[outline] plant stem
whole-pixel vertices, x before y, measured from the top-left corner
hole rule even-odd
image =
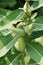
[[[29,11],[30,7],[30,4],[29,6],[28,0],[26,0],[25,6],[24,10],[29,17],[30,15],[30,9]],[[22,52],[22,65],[25,65],[25,54],[26,56],[25,47],[24,50]]]
[[[25,48],[22,52],[22,65],[25,65]]]

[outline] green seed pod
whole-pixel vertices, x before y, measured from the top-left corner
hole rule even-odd
[[[32,33],[33,29],[33,24],[35,23],[31,23],[31,24],[26,26],[24,29],[26,33],[30,35]]]
[[[16,35],[23,36],[25,35],[25,33],[23,29],[17,28],[14,27],[12,30],[12,32],[16,34]]]
[[[17,43],[15,44],[15,48],[19,51],[23,51],[25,47],[25,41],[23,37],[19,38]]]
[[[24,4],[24,7],[23,8],[26,13],[30,16],[31,14],[31,9],[29,4],[28,1]]]

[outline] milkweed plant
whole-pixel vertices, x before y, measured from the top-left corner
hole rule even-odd
[[[23,4],[23,7],[19,7],[12,10],[12,7],[16,6],[15,5],[19,6],[15,3],[19,2],[19,0],[18,1],[16,0],[3,0],[1,1],[0,2],[0,65],[43,65],[43,0],[25,0]],[[8,9],[8,7],[11,8],[11,9]],[[21,4],[22,6],[22,3]]]

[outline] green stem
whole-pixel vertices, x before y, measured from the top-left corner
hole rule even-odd
[[[25,65],[25,50],[23,50],[22,53],[22,65]]]
[[[26,8],[24,10],[26,9],[26,13],[27,15],[31,12],[29,10],[30,8],[30,4],[29,6],[28,0],[26,0]],[[24,50],[22,52],[22,65],[25,65],[25,56],[26,52],[25,51],[25,47]]]

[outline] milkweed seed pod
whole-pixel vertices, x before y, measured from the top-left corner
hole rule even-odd
[[[30,6],[28,2],[25,2],[23,9],[30,17],[31,14],[31,10]]]
[[[19,51],[23,51],[25,47],[25,41],[23,37],[20,37],[15,45],[15,48]]]
[[[23,29],[17,28],[13,27],[15,28],[12,28],[12,32],[16,35],[23,36],[25,35],[25,33]]]
[[[33,29],[33,24],[35,23],[30,23],[32,24],[28,25],[24,28],[25,32],[29,35],[32,33]]]

